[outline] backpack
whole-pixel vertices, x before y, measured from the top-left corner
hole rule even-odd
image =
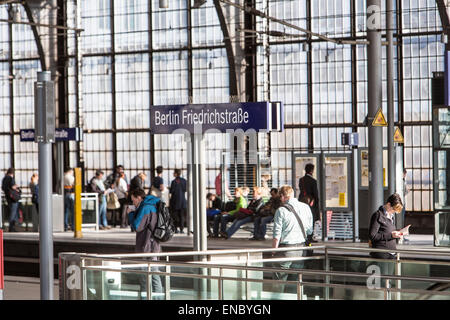
[[[87,193],[92,193],[94,192],[92,188],[92,180],[95,178],[92,178],[88,181],[90,182],[86,185],[85,189]]]
[[[172,218],[168,209],[164,201],[160,201],[156,204],[157,214],[157,222],[155,228],[153,232],[153,236],[157,241],[161,242],[165,242],[169,241],[174,236],[175,230],[174,224]]]
[[[118,197],[115,192],[112,192],[107,195],[107,209],[111,210],[115,210],[120,208],[120,204],[118,198]]]
[[[20,189],[16,190],[12,189],[9,192],[9,196],[13,203],[14,202],[18,202],[21,198],[21,191]]]
[[[114,182],[115,178],[115,174],[113,173],[109,175],[108,175],[104,182],[105,188],[110,188],[111,186]]]
[[[95,176],[93,177],[89,180],[89,182],[86,186],[86,192],[91,193],[95,193],[98,191],[94,190],[94,189],[92,185],[93,185],[93,181],[96,177]]]

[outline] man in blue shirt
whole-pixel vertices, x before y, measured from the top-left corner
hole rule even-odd
[[[94,192],[98,193],[99,197],[99,229],[102,230],[107,229],[111,229],[107,222],[107,217],[106,194],[112,191],[110,189],[106,190],[105,186],[103,182],[103,171],[97,170],[94,177],[91,180],[91,187]]]
[[[305,247],[305,236],[294,213],[284,206],[288,203],[295,211],[302,221],[306,235],[312,234],[313,230],[313,217],[310,207],[306,204],[298,201],[294,196],[294,190],[289,186],[282,186],[279,192],[283,205],[275,211],[273,230],[273,239],[272,248],[290,247],[295,250],[288,251],[278,252],[277,257],[284,258],[291,258],[293,259],[306,256],[306,250],[296,250],[299,247]],[[303,261],[283,261],[276,266],[285,269],[301,269],[305,266]],[[286,281],[297,278],[295,274],[276,272],[273,279]]]

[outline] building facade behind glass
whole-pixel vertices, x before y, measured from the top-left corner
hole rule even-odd
[[[226,40],[221,28],[214,1],[209,0],[199,8],[192,8],[190,1],[169,1],[169,9],[159,9],[159,0],[70,0],[65,2],[64,12],[67,25],[74,25],[76,5],[81,6],[81,37],[78,49],[73,31],[67,31],[66,66],[65,75],[67,126],[82,126],[85,132],[82,144],[71,142],[66,147],[69,156],[66,164],[75,167],[82,159],[89,179],[97,169],[110,173],[115,165],[123,164],[129,179],[142,170],[148,174],[146,185],[150,184],[150,170],[158,165],[166,167],[164,178],[167,184],[172,178],[172,169],[181,168],[186,175],[186,144],[180,135],[151,135],[149,125],[149,105],[228,102],[231,95],[229,65],[225,41],[252,41],[255,66],[246,70],[254,79],[254,100],[284,101],[286,131],[280,133],[260,134],[257,147],[270,155],[273,187],[291,183],[291,151],[341,151],[340,138],[341,132],[359,132],[360,146],[367,147],[368,131],[364,123],[367,113],[367,50],[364,44],[342,45],[324,41],[259,17],[253,17],[252,30],[247,30],[243,24],[231,19],[227,28],[233,31]],[[444,70],[442,29],[435,0],[396,0],[395,5],[395,85],[395,120],[405,136],[404,159],[410,191],[406,199],[407,210],[416,213],[432,211],[431,94],[432,72]],[[2,174],[10,167],[16,168],[16,180],[25,187],[32,173],[37,171],[37,144],[20,142],[18,130],[33,127],[34,98],[33,85],[41,65],[31,26],[11,22],[11,12],[18,12],[22,21],[28,20],[21,4],[2,4],[0,10],[0,163]],[[365,0],[258,0],[247,2],[269,15],[332,38],[365,41]],[[220,167],[222,151],[229,147],[230,141],[226,134],[207,135],[207,185],[212,190]],[[383,49],[383,112],[387,112],[386,68],[385,51]],[[269,31],[279,31],[279,36],[269,35]],[[388,145],[384,128],[384,146]],[[225,13],[229,6],[221,4]]]

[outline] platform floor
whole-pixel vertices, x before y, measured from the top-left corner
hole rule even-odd
[[[40,279],[38,278],[27,277],[5,276],[4,286],[4,300],[40,300]],[[59,300],[59,286],[57,281],[54,281],[54,287],[53,300]]]
[[[83,238],[75,240],[73,232],[58,232],[53,234],[54,242],[59,242],[59,245],[70,244],[72,249],[78,242],[81,253],[86,245],[95,245],[102,247],[106,245],[110,246],[125,247],[133,248],[135,241],[135,234],[128,229],[117,229],[97,231],[90,229],[83,230]],[[39,278],[10,276],[5,276],[5,281],[4,300],[39,300],[40,296],[40,291]],[[242,230],[238,232],[230,239],[208,239],[208,249],[241,249],[270,248],[272,242],[270,238],[263,241],[252,241],[248,240],[250,233]],[[433,247],[433,235],[410,235],[408,244],[398,245],[398,249],[423,249],[445,251],[450,252],[450,248]],[[193,244],[193,237],[185,234],[176,234],[172,240],[166,244],[163,244],[163,251],[168,252],[172,248],[177,248],[177,251],[188,251],[192,250]],[[39,240],[39,233],[23,232],[11,233],[7,232],[3,234],[5,242],[12,241],[37,243]],[[330,240],[327,244],[338,244],[343,246],[360,247],[367,247],[367,242],[337,241]],[[58,283],[55,279],[54,296],[54,300],[58,299]]]
[[[103,244],[134,247],[136,234],[128,228],[122,229],[118,228],[114,228],[109,230],[103,230],[95,231],[95,229],[86,229],[82,230],[82,238],[76,239],[73,232],[55,232],[53,235],[54,242],[75,244],[79,242],[81,247],[85,244]],[[236,249],[259,248],[270,248],[272,243],[272,239],[267,236],[265,241],[251,241],[247,239],[251,236],[251,233],[244,230],[239,230],[231,239],[214,238],[216,239],[208,238],[207,241],[208,249]],[[396,246],[399,249],[432,249],[446,251],[450,252],[450,248],[442,247],[435,247],[433,244],[433,235],[423,235],[413,234],[408,236],[410,242]],[[192,250],[193,246],[193,236],[184,234],[175,234],[171,241],[162,244],[162,247],[175,247],[180,248],[176,251],[185,250]],[[29,232],[15,232],[13,233],[5,232],[4,237],[5,241],[13,240],[22,241],[39,241],[39,233]],[[330,240],[325,243],[332,244],[337,244],[347,246],[367,247],[367,242],[354,242],[350,240]],[[324,243],[319,241],[318,245]]]

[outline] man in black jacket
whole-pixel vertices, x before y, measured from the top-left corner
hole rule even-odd
[[[130,182],[129,192],[131,193],[134,189],[135,190],[139,189],[144,190],[145,179],[147,178],[146,174],[142,172],[139,173],[134,177],[133,178]]]
[[[187,181],[181,177],[181,169],[175,169],[173,174],[175,179],[171,182],[170,191],[170,210],[172,214],[175,224],[176,229],[176,233],[184,233],[183,230],[185,224],[187,204],[186,196],[185,196],[187,189]]]
[[[13,196],[13,192],[19,191],[16,185],[14,177],[14,169],[10,167],[7,171],[5,176],[2,181],[2,189],[5,195],[6,200],[8,205],[9,213],[9,232],[13,232],[17,230],[15,230],[15,225],[19,218],[19,203],[17,199]]]
[[[124,168],[123,165],[117,165],[113,173],[112,173],[105,179],[104,184],[106,188],[111,188],[112,184],[114,184],[116,180],[120,177],[120,174],[124,172]],[[127,184],[128,184],[128,180],[126,175],[125,173],[124,179]]]
[[[312,203],[310,205],[313,216],[313,223],[320,219],[319,196],[318,188],[317,184],[317,180],[313,178],[314,164],[308,163],[305,167],[305,176],[299,179],[299,185],[300,193],[298,199],[299,201],[306,196],[308,196],[312,199]]]

